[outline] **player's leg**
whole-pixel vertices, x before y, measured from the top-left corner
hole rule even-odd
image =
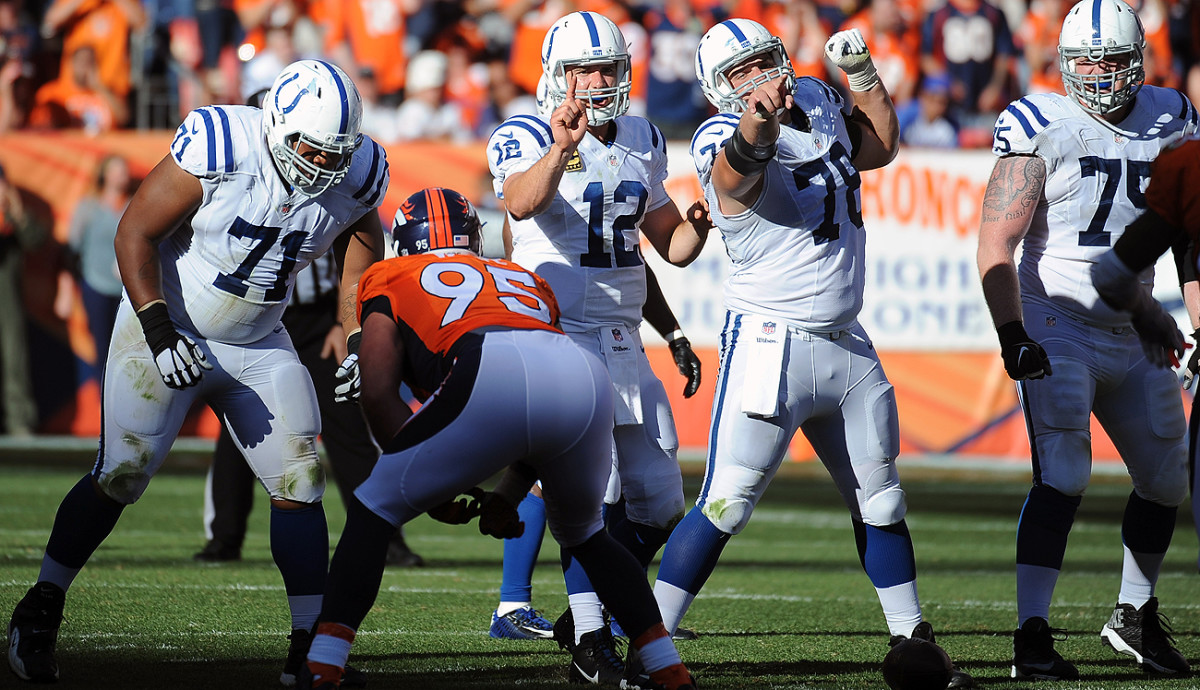
[[[649,678],[666,688],[686,687],[692,681],[663,625],[640,562],[603,529],[600,507],[611,465],[610,418],[606,413],[611,406],[611,391],[599,361],[588,354],[578,350],[574,358],[563,357],[560,363],[573,365],[573,372],[590,372],[590,376],[541,401],[545,415],[572,407],[573,426],[583,421],[587,430],[568,445],[562,445],[558,455],[540,462],[537,469],[543,480],[550,529],[557,540],[587,574],[601,600],[628,633]],[[611,646],[603,644],[609,630],[603,627],[582,637],[573,659],[571,678],[576,681],[623,686],[623,676],[605,676],[604,669],[619,665],[619,659],[611,659],[609,664],[598,663],[597,655],[612,654]],[[590,411],[578,405],[579,391],[592,390],[597,404]],[[541,416],[536,409],[530,419]]]
[[[546,523],[546,512],[540,484],[536,484],[518,505],[518,513],[525,526],[524,533],[519,537],[504,540],[504,548],[499,603],[492,615],[488,636],[495,638],[520,639],[545,639],[553,637],[553,626],[532,605],[532,575],[544,538]]]
[[[1133,656],[1149,672],[1184,675],[1191,669],[1160,624],[1155,587],[1174,530],[1178,508],[1187,498],[1188,463],[1185,420],[1176,378],[1170,370],[1152,367],[1142,356],[1134,334],[1129,334],[1131,356],[1121,356],[1121,364],[1132,359],[1135,363],[1114,387],[1106,387],[1097,394],[1096,415],[1124,460],[1134,483],[1124,514],[1122,530],[1123,554],[1122,582],[1116,608],[1100,635],[1116,651]]]
[[[291,645],[280,682],[292,685],[320,610],[328,564],[328,530],[322,502],[325,480],[316,449],[316,438],[320,430],[317,402],[311,380],[298,359],[286,331],[271,334],[251,348],[232,348],[220,354],[239,365],[238,383],[213,401],[230,429],[231,435],[270,496],[270,541],[272,556],[282,576],[290,613]]]
[[[242,547],[246,533],[248,519],[257,490],[254,473],[223,424],[214,449],[213,459],[206,477],[204,496],[204,524],[207,542],[204,548],[192,557],[197,560],[214,562],[240,560]]]
[[[759,384],[776,386],[781,404],[779,416],[766,418],[743,411],[747,367],[754,350],[739,343],[740,321],[735,317],[727,324],[724,339],[726,343],[716,384],[705,479],[695,505],[674,529],[663,552],[654,591],[667,631],[674,633],[691,603],[711,574],[729,538],[742,530],[786,453],[788,445],[801,421],[811,413],[811,398],[798,398],[801,390],[814,390],[791,382],[781,383],[786,378],[781,371],[778,379],[760,379]],[[789,344],[791,361],[807,360],[809,342],[791,337]]]
[[[1025,320],[1030,333],[1046,350],[1054,366],[1053,376],[1016,384],[1030,437],[1033,482],[1018,521],[1016,562],[1018,629],[1014,636],[1014,660],[1011,673],[1014,678],[1077,679],[1079,671],[1054,650],[1055,629],[1050,627],[1049,605],[1061,569],[1073,520],[1090,478],[1091,462],[1090,418],[1096,387],[1092,365],[1091,330],[1064,316],[1054,318],[1049,326],[1045,316],[1037,314]]]
[[[107,366],[102,407],[103,431],[96,467],[69,491],[59,506],[42,561],[38,580],[17,606],[9,623],[9,664],[19,678],[50,683],[59,676],[54,651],[66,591],[89,558],[111,532],[125,506],[136,502],[166,457],[190,406],[203,390],[224,375],[218,363],[199,386],[176,392],[166,386],[158,376],[146,374],[157,370],[137,320],[127,303],[123,303]],[[205,340],[195,339],[203,350],[209,348]]]
[[[509,333],[491,333],[486,336],[482,353],[472,348],[460,353],[452,372],[438,392],[408,421],[396,442],[397,451],[383,454],[370,476],[355,491],[357,498],[331,563],[326,599],[308,665],[316,676],[332,677],[333,669],[344,667],[353,637],[376,598],[391,530],[531,454],[530,440],[540,442],[558,427],[554,413],[532,421],[525,411],[527,397],[542,395],[546,389],[522,384],[528,379],[518,374],[528,364]]]
[[[1197,411],[1200,411],[1200,396],[1193,397],[1192,407],[1189,417],[1188,442],[1189,472],[1189,482],[1193,520],[1196,534],[1200,538],[1200,466],[1200,415]],[[1198,556],[1197,563],[1198,572],[1200,572],[1200,556]]]

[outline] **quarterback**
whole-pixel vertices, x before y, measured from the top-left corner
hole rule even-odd
[[[306,59],[288,66],[276,79],[261,109],[245,106],[207,106],[187,115],[167,153],[139,187],[117,229],[116,254],[125,289],[107,362],[103,391],[103,429],[95,467],[61,501],[37,581],[15,608],[8,629],[10,666],[21,679],[50,683],[60,676],[54,653],[67,588],[114,527],[125,506],[137,501],[166,457],[193,402],[201,399],[216,411],[271,498],[271,549],[282,575],[291,613],[292,645],[280,682],[293,685],[320,609],[328,561],[328,534],[322,503],[324,478],[315,447],[321,424],[313,385],[280,321],[291,295],[295,274],[332,247],[342,264],[343,320],[348,332],[358,330],[352,306],[358,278],[379,256],[383,233],[376,209],[389,181],[383,149],[359,132],[363,106],[354,83],[335,65]]]

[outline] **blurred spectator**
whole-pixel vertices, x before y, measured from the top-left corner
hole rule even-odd
[[[838,83],[829,77],[825,64],[824,45],[834,26],[821,21],[818,5],[811,0],[737,0],[730,12],[730,16],[748,18],[758,22],[783,41],[794,70],[798,76],[811,76],[832,83]],[[833,11],[830,16],[845,17]]]
[[[321,0],[315,11],[318,22],[325,29],[324,50],[326,55],[351,75],[358,73],[361,68],[369,68],[374,75],[380,100],[394,106],[398,104],[405,85],[406,65],[405,38],[406,34],[406,18],[421,6],[421,0]]]
[[[709,0],[665,0],[661,7],[653,6],[648,8],[642,20],[648,33],[647,42],[649,50],[647,69],[633,71],[634,82],[646,80],[646,116],[659,127],[668,139],[690,139],[695,130],[708,116],[709,104],[700,88],[695,74],[694,59],[699,41],[704,32],[716,23],[720,7]]]
[[[990,144],[992,127],[998,114],[1010,102],[1009,89],[1016,52],[1011,32],[1004,14],[997,6],[985,0],[947,0],[946,4],[927,14],[922,29],[921,53],[922,73],[929,74],[947,72],[951,79],[951,106],[963,127],[978,132],[978,144]]]
[[[1181,85],[1180,76],[1174,70],[1167,7],[1165,0],[1126,0],[1136,12],[1143,25],[1146,45],[1144,52],[1145,84],[1178,89]]]
[[[920,73],[919,59],[920,29],[904,15],[898,0],[865,0],[863,8],[844,22],[838,30],[859,29],[868,45],[879,75],[897,109],[908,103],[914,98]]]
[[[125,99],[114,93],[100,77],[95,52],[87,45],[77,48],[71,56],[71,69],[40,88],[35,95],[35,105],[30,117],[30,126],[38,128],[82,128],[91,134],[112,130],[127,123],[129,119],[129,110]]]
[[[1025,85],[1024,91],[1030,94],[1041,93],[1054,93],[1065,94],[1059,69],[1058,43],[1062,22],[1073,3],[1068,0],[1032,0],[1016,35],[1025,61],[1019,65],[1020,79]]]
[[[1185,18],[1187,35],[1189,39],[1186,43],[1187,48],[1184,66],[1184,72],[1186,83],[1186,92],[1192,103],[1200,103],[1200,0],[1193,0]]]
[[[483,57],[486,50],[485,40],[477,31],[472,22],[464,20],[445,30],[435,42],[435,48],[447,56],[446,84],[444,91],[445,100],[456,108],[463,126],[478,138],[487,138],[492,130],[481,131],[489,105],[489,68]]]
[[[32,392],[25,322],[26,318],[20,290],[23,254],[41,243],[46,235],[45,228],[26,212],[16,188],[7,177],[4,170],[0,167],[0,325],[0,383],[4,420],[4,432],[11,436],[30,436],[37,424],[37,412]]]
[[[199,44],[199,55],[191,56],[187,64],[200,70],[199,82],[203,88],[203,94],[197,94],[195,106],[211,103],[228,103],[234,87],[234,82],[231,65],[239,64],[237,50],[245,36],[240,19],[235,11],[234,0],[194,0],[195,16],[195,30]],[[171,26],[172,34],[173,54],[180,58],[177,48],[192,40],[192,30],[183,23],[178,23]],[[181,110],[185,113],[191,111],[181,103]]]
[[[363,104],[361,132],[383,145],[390,145],[400,140],[398,113],[396,107],[381,102],[376,79],[372,68],[360,67],[355,79]]]
[[[68,270],[60,273],[58,297],[55,302],[55,313],[64,320],[69,317],[77,282],[96,352],[95,377],[98,383],[104,381],[103,372],[123,287],[117,265],[114,244],[117,226],[131,196],[131,178],[128,163],[119,155],[107,155],[99,162],[93,190],[79,201],[72,215],[68,241]]]
[[[293,17],[287,12],[274,12],[263,28],[263,44],[261,49],[249,60],[244,63],[240,79],[240,90],[241,102],[253,105],[260,105],[261,97],[272,85],[275,79],[284,68],[299,58],[293,42]]]
[[[397,113],[397,132],[400,141],[420,139],[439,139],[466,142],[472,140],[474,135],[463,123],[458,107],[445,101],[444,92],[448,61],[444,53],[428,50],[415,54],[409,62],[406,78],[405,98]]]
[[[24,123],[32,106],[34,88],[34,69],[33,58],[38,45],[38,29],[22,10],[20,0],[0,0],[0,133],[21,127]]]
[[[951,83],[949,77],[943,74],[925,76],[920,83],[916,100],[910,102],[897,111],[900,129],[900,142],[909,146],[935,148],[954,148],[958,146],[958,126],[949,113],[950,93]]]
[[[65,83],[87,84],[86,80],[76,79],[72,72],[80,67],[76,57],[80,48],[91,48],[100,83],[110,92],[123,101],[130,91],[130,70],[129,47],[131,31],[142,29],[145,23],[145,14],[139,0],[54,0],[44,15],[42,23],[42,37],[47,38],[62,34],[62,58],[59,78]],[[126,118],[120,118],[119,122],[124,123]]]

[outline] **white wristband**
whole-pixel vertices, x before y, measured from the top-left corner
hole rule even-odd
[[[859,92],[868,91],[880,82],[875,65],[872,60],[868,58],[867,62],[862,70],[852,73],[847,73],[847,80],[849,88],[853,91]]]
[[[681,338],[685,337],[684,332],[680,329],[676,329],[665,337],[665,340],[669,343]]]

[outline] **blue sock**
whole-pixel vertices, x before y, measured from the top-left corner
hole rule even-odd
[[[530,493],[519,503],[518,511],[521,521],[526,525],[522,537],[504,540],[502,578],[500,589],[500,602],[532,602],[532,575],[544,537],[546,522],[545,504],[542,498]]]
[[[1177,508],[1165,507],[1142,498],[1135,492],[1131,492],[1123,517],[1122,534],[1123,542],[1132,552],[1150,554],[1165,554],[1171,542],[1176,521]]]
[[[46,548],[46,555],[63,566],[76,570],[82,567],[114,528],[125,506],[98,494],[91,475],[87,475],[77,482],[64,498],[59,506]]]
[[[676,526],[666,544],[657,578],[692,594],[697,594],[713,571],[723,549],[732,535],[722,532],[705,516],[699,507],[693,507]]]
[[[562,547],[560,555],[567,595],[577,594],[595,591],[588,577],[580,563],[572,557],[570,552]]]
[[[318,503],[301,509],[287,510],[271,505],[270,532],[270,545],[273,558],[282,575],[288,597],[323,594],[328,567],[329,553],[328,530],[323,506]]]
[[[858,519],[853,519],[853,525],[861,564],[875,587],[882,589],[913,581],[916,577],[915,558],[910,533],[904,520],[886,527],[876,527],[865,523]]]
[[[1069,497],[1050,487],[1043,485],[1036,485],[1031,488],[1021,513],[1018,526],[1016,564],[1021,565],[1031,565],[1060,570],[1067,545],[1067,540],[1081,497]]]

